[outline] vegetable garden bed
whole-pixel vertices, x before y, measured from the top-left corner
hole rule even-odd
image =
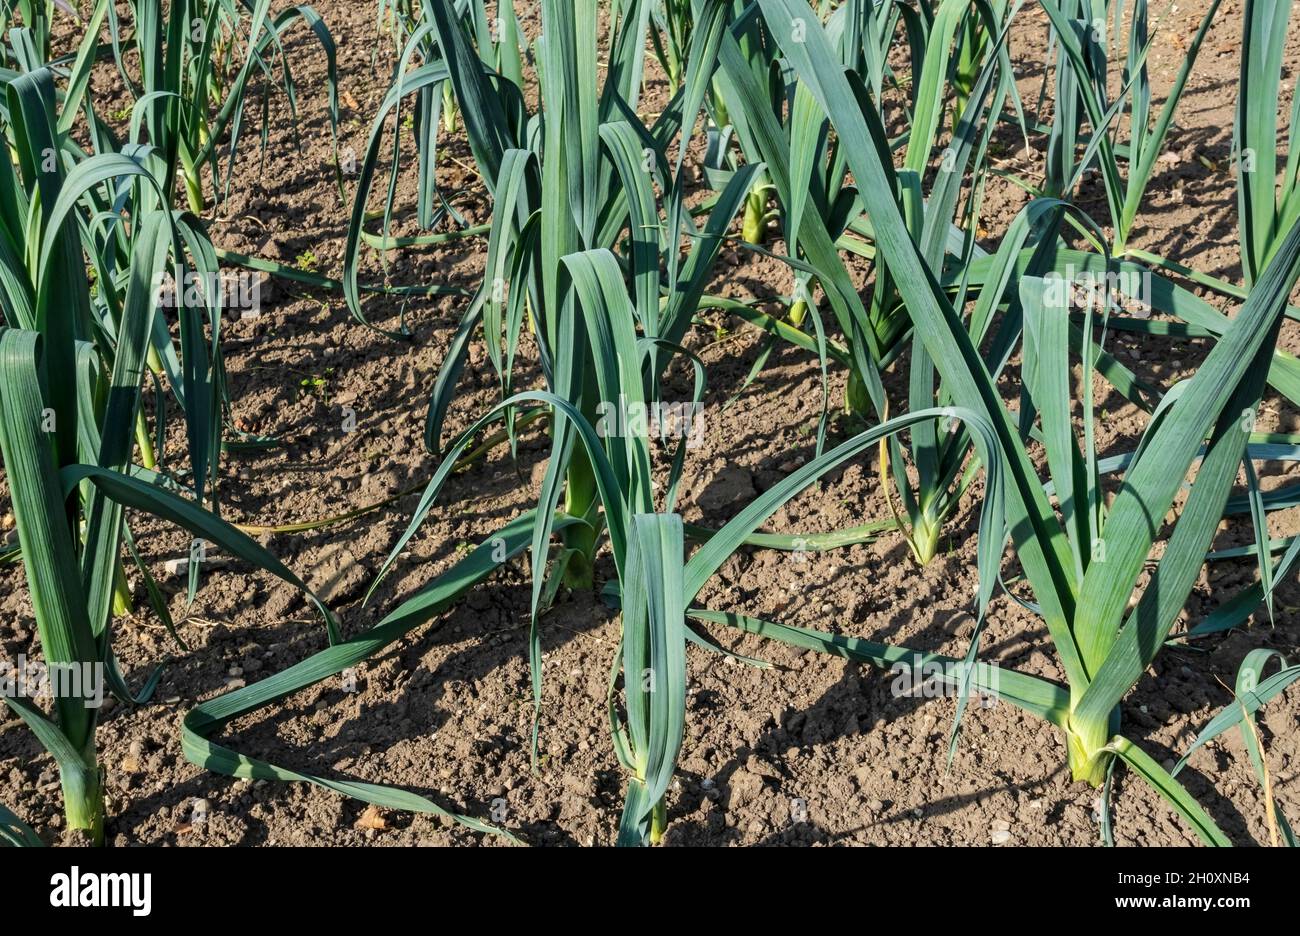
[[[83,2],[104,41],[80,60],[87,29],[56,12],[46,55],[38,29],[7,46],[5,124],[24,205],[39,182],[43,149],[26,127],[48,108],[66,186],[85,178],[88,195],[66,208],[101,252],[87,291],[71,278],[77,251],[49,238],[38,211],[3,216],[31,295],[7,284],[0,348],[0,520],[24,536],[0,568],[0,658],[115,661],[132,699],[110,699],[85,726],[76,700],[13,699],[0,722],[0,801],[13,839],[81,842],[69,804],[102,774],[102,840],[116,845],[313,844],[1098,844],[1287,843],[1300,810],[1295,559],[1296,368],[1300,182],[1289,150],[1300,28],[1269,4],[1227,0],[1150,10],[1145,46],[1129,11],[1100,31],[1067,1],[814,9],[794,0],[643,5],[658,41],[637,43],[641,3],[517,3],[518,70],[494,4],[379,5],[325,1],[296,19],[277,3],[262,24],[266,70],[252,66],[234,156],[220,101],[239,93],[247,42],[225,43],[203,130],[164,109],[166,72],[141,72],[140,0],[116,23]],[[171,233],[197,271],[218,265],[239,283],[214,335],[207,310],[158,308],[171,333],[147,327],[150,236],[165,259]],[[671,403],[697,431],[669,444],[600,426],[598,404]],[[161,33],[159,49],[219,33],[234,4],[188,2],[206,33]],[[1111,55],[1104,96],[1085,60],[1102,37]],[[1276,202],[1242,161],[1277,162]],[[113,391],[141,386],[143,433]],[[67,87],[85,72],[84,108],[63,119]],[[59,315],[85,301],[86,333],[58,329]],[[1060,106],[1060,74],[1089,88],[1072,108]],[[87,376],[91,404],[78,404],[62,363]],[[509,397],[512,430],[478,421]],[[694,106],[698,119],[683,142],[671,122]],[[1160,118],[1172,86],[1182,93],[1166,133]],[[137,174],[115,204],[105,182]],[[170,185],[177,215],[161,211],[155,192]],[[1135,147],[1129,114],[1136,108],[1148,127]],[[130,537],[107,520],[123,501]],[[106,466],[77,488],[81,461]],[[261,3],[237,17],[245,40]],[[1098,117],[1114,136],[1089,146]]]

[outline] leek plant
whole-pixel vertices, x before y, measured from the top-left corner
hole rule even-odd
[[[815,458],[768,491],[718,531],[694,532],[705,543],[689,560],[685,554],[686,529],[675,510],[686,439],[677,439],[661,501],[651,474],[653,435],[647,432],[611,433],[590,422],[576,405],[549,391],[525,391],[511,396],[470,426],[452,445],[371,589],[384,577],[430,513],[461,452],[471,445],[478,432],[513,407],[539,403],[555,412],[557,429],[537,508],[507,525],[507,529],[532,530],[532,627],[530,639],[536,705],[540,706],[542,689],[538,614],[555,579],[547,574],[550,534],[560,523],[581,524],[584,519],[557,510],[567,448],[581,444],[591,464],[616,574],[612,592],[621,610],[621,639],[609,680],[609,718],[614,750],[629,779],[618,839],[620,845],[653,844],[661,840],[667,825],[666,795],[682,740],[686,696],[685,645],[688,640],[716,653],[722,650],[685,626],[685,609],[731,554],[745,544],[792,548],[793,537],[755,537],[757,528],[793,497],[851,458],[870,451],[880,440],[930,418],[955,418],[967,422],[991,470],[981,527],[981,609],[991,597],[1001,531],[1001,463],[992,456],[993,435],[981,419],[961,408],[922,411],[880,425]],[[658,311],[658,301],[640,306],[641,297],[626,287],[616,255],[602,248],[565,255],[562,261],[560,329],[586,342],[600,395],[638,408],[653,400],[650,363],[663,340],[637,334],[639,325]],[[510,547],[503,531],[482,544],[471,559],[495,543],[498,563],[524,544]],[[696,361],[696,401],[702,397],[703,365]],[[455,569],[443,575],[449,582],[468,580]],[[563,369],[582,359],[571,353]],[[616,704],[621,680],[624,705]]]
[[[327,62],[327,100],[337,168],[338,97],[334,42],[322,19],[310,6],[299,5],[272,16],[269,1],[189,0],[164,5],[156,0],[137,0],[128,5],[132,33],[127,39],[117,6],[105,0],[94,2],[72,64],[56,123],[63,145],[76,159],[84,154],[68,135],[79,122],[84,123],[92,154],[124,154],[144,167],[161,189],[145,186],[119,194],[86,195],[96,201],[95,227],[100,228],[101,251],[89,253],[100,280],[128,262],[133,247],[129,225],[103,222],[114,213],[151,213],[171,206],[178,186],[183,188],[191,211],[176,222],[205,293],[222,281],[218,253],[196,217],[204,209],[203,169],[209,167],[218,201],[227,195],[241,137],[251,81],[260,77],[269,84],[277,77],[273,58],[280,58],[278,70],[296,135],[298,90],[280,37],[298,21],[306,23],[321,46]],[[196,296],[183,280],[175,279],[182,354],[177,354],[161,317],[155,320],[147,362],[155,377],[164,377],[185,414],[193,471],[192,490],[201,503],[209,487],[214,495],[224,418],[230,409],[220,345],[220,308],[215,295]],[[125,141],[98,114],[87,91],[91,69],[95,62],[110,55],[133,102]],[[142,416],[137,424],[143,466],[156,468],[151,440]],[[199,566],[189,565],[191,600],[197,585]],[[263,107],[262,145],[265,150],[267,112]],[[227,157],[223,184],[220,154],[223,146]],[[29,71],[40,63],[28,61],[24,67]]]
[[[654,52],[667,78],[670,91],[675,92],[680,89],[685,79],[687,55],[690,48],[692,31],[694,24],[694,3],[690,0],[664,0],[651,10],[655,28],[650,31],[650,38]]]
[[[702,232],[695,231],[685,258],[671,232],[687,224],[681,177],[687,135],[682,137],[675,167],[666,155],[670,141],[699,114],[708,74],[693,74],[671,106],[648,128],[635,115],[648,14],[643,3],[625,6],[613,31],[606,83],[597,90],[595,2],[576,5],[545,2],[538,52],[542,80],[541,111],[534,119],[525,116],[522,90],[501,73],[487,68],[471,31],[449,3],[430,2],[423,31],[434,34],[443,56],[399,78],[377,116],[362,171],[345,265],[345,290],[354,311],[361,315],[355,283],[364,207],[383,137],[383,122],[405,96],[450,80],[461,106],[472,151],[496,204],[484,282],[468,306],[450,356],[444,363],[431,402],[425,443],[440,451],[442,426],[473,332],[482,327],[489,358],[499,377],[503,400],[514,394],[514,363],[525,317],[534,329],[547,388],[595,424],[601,402],[618,406],[621,396],[598,384],[584,334],[591,326],[564,313],[573,296],[564,284],[563,257],[623,245],[620,258],[635,287],[637,324],[648,342],[645,369],[652,391],[680,348],[725,233],[759,167],[741,171],[724,192]],[[576,521],[566,526],[558,574],[573,587],[593,586],[593,560],[603,524],[597,480],[586,450],[569,444],[557,423],[552,468],[563,478],[564,514]],[[697,31],[696,43],[715,42],[721,28]],[[656,182],[665,194],[662,208],[655,192]],[[673,287],[660,301],[664,282]],[[506,408],[507,430],[514,424]]]
[[[1104,188],[1108,214],[1113,230],[1111,249],[1117,255],[1124,256],[1146,190],[1165,145],[1166,138],[1191,73],[1221,3],[1214,0],[1208,6],[1157,115],[1154,111],[1147,59],[1159,29],[1151,31],[1148,0],[1137,0],[1132,5],[1106,0],[1046,0],[1041,4],[1049,18],[1052,39],[1056,49],[1055,71],[1056,89],[1052,122],[1048,130],[1044,195],[1069,199],[1088,169],[1095,164]],[[1112,102],[1109,96],[1110,64],[1118,45],[1124,48],[1120,92]],[[1090,129],[1086,136],[1079,128],[1086,122]],[[1126,138],[1120,137],[1123,126],[1127,126]]]
[[[1291,4],[1278,4],[1248,0],[1243,12],[1242,59],[1234,131],[1242,269],[1247,288],[1257,280],[1281,246],[1292,225],[1300,218],[1300,146],[1291,143],[1279,181],[1278,141],[1284,126],[1279,119],[1279,99],[1282,82],[1283,50],[1292,13]],[[1300,104],[1293,100],[1288,123],[1292,136],[1300,122]]]
[[[10,35],[13,28],[22,29],[21,49],[3,48],[4,64],[8,64],[20,55],[43,62],[50,58],[51,26],[57,8],[75,19],[77,12],[67,3],[54,0],[0,0],[0,33]]]
[[[411,127],[416,144],[418,185],[417,222],[422,231],[430,231],[444,218],[450,218],[465,230],[465,222],[437,185],[437,145],[440,128],[444,135],[455,132],[455,98],[451,82],[445,79],[422,87],[416,94]],[[470,34],[485,66],[501,74],[517,88],[523,88],[522,28],[512,4],[498,3],[497,15],[490,18],[483,3],[461,3],[455,6],[455,15]],[[442,59],[429,8],[430,0],[396,3],[380,0],[379,13],[381,20],[387,8],[392,19],[394,41],[400,53],[392,80],[394,87],[401,85],[403,74],[412,62],[428,63]],[[364,243],[384,250],[397,245],[387,236],[394,207],[393,201],[400,162],[397,156],[403,120],[395,120],[393,157],[380,237],[362,231]],[[401,239],[402,247],[425,246],[446,242],[448,234],[434,234]],[[469,228],[467,234],[484,234],[486,230]]]
[[[627,237],[626,263],[637,288],[638,309],[651,309],[640,322],[646,336],[659,340],[647,365],[656,382],[687,330],[723,234],[756,173],[748,169],[725,189],[685,262],[665,230],[681,230],[686,222],[680,174],[687,133],[702,102],[705,78],[696,79],[650,127],[636,117],[647,16],[644,2],[626,5],[613,28],[606,82],[598,89],[596,8],[594,0],[576,6],[545,3],[537,57],[542,78],[540,112],[528,116],[521,87],[492,65],[497,52],[476,42],[476,32],[449,2],[431,0],[407,53],[415,54],[426,35],[436,39],[437,56],[411,72],[399,75],[376,117],[359,180],[345,260],[344,287],[349,306],[364,323],[357,280],[366,204],[384,140],[384,122],[405,97],[450,82],[460,106],[472,153],[495,204],[485,280],[467,308],[431,398],[425,440],[431,451],[440,451],[443,423],[474,332],[482,327],[489,359],[499,378],[503,399],[513,392],[515,359],[525,319],[538,338],[540,363],[549,388],[564,399],[574,401],[593,423],[599,401],[588,364],[567,360],[574,346],[583,355],[582,342],[559,329],[561,257],[583,249],[609,249]],[[566,530],[565,580],[575,587],[591,587],[598,526],[596,481],[583,450],[566,455],[565,513],[585,521]],[[670,140],[685,128],[676,168],[670,168],[665,154]],[[661,221],[652,180],[666,192],[666,220]],[[696,31],[700,45],[717,40],[720,17],[712,29]],[[660,312],[661,279],[674,286]]]
[[[914,75],[916,108],[903,167],[892,179],[899,209],[931,269],[941,270],[950,252],[959,271],[968,268],[976,250],[975,238],[984,183],[984,166],[994,119],[979,123],[987,102],[990,115],[999,115],[1014,84],[1005,52],[1005,35],[1020,5],[989,7],[983,19],[957,2],[941,4],[929,32],[918,75]],[[880,452],[882,482],[889,466],[908,518],[903,530],[913,557],[922,566],[930,561],[937,550],[943,523],[954,510],[973,474],[967,470],[964,484],[954,484],[969,445],[962,435],[947,433],[938,424],[919,425],[911,434],[911,460],[918,476],[915,496],[905,470],[901,444],[895,438]],[[945,74],[953,68],[972,77],[954,103],[952,139],[940,158],[939,169],[928,200],[921,196],[921,178],[932,157],[929,142],[937,132],[944,105]],[[923,342],[912,341],[907,408],[912,411],[931,407],[946,394],[936,383],[934,366]],[[872,307],[880,313],[889,306],[901,305],[886,262],[877,257]],[[990,318],[977,312],[970,319],[977,345]],[[961,308],[968,285],[964,275],[956,285],[955,305]],[[968,164],[972,169],[965,203],[958,207]],[[948,50],[956,42],[956,59],[950,62]],[[986,34],[997,38],[991,45],[982,40]]]
[[[742,240],[759,245],[764,225],[773,218],[779,220],[788,256],[818,270],[817,277],[855,361],[854,371],[870,388],[878,409],[884,408],[874,369],[903,331],[897,323],[869,313],[853,285],[837,247],[856,218],[857,190],[848,182],[841,142],[825,133],[824,123],[794,83],[786,81],[771,36],[752,5],[731,20],[716,46],[715,96],[724,103],[740,149],[748,160],[765,164],[764,187],[748,197]],[[830,19],[852,37],[862,37],[855,27],[875,10],[874,4],[853,2],[840,7]],[[813,294],[811,271],[796,267],[797,287],[792,302],[792,320],[802,324]],[[869,40],[849,40],[842,43],[836,58],[849,68],[866,68],[865,62],[878,63],[879,57],[862,53]],[[710,10],[721,21],[729,13],[721,3]],[[779,207],[776,214],[769,214],[766,203],[773,194]],[[731,176],[716,171],[709,176],[715,185]]]
[[[802,23],[788,28],[758,19],[752,6],[721,42],[719,87],[730,106],[743,152],[766,162],[781,207],[787,252],[808,264],[800,270],[790,320],[797,326],[805,317],[814,279],[819,279],[851,355],[848,407],[863,415],[884,416],[889,410],[877,371],[901,354],[910,322],[886,263],[872,245],[874,234],[857,187],[848,184],[849,165],[843,139],[832,134],[824,113],[778,53],[773,37],[805,28]],[[978,104],[965,110],[954,128],[953,142],[943,153],[927,200],[921,185],[943,126],[946,88],[967,20],[977,18],[986,30],[1001,38],[1018,8],[1000,4],[975,6],[955,1],[941,4],[934,18],[918,18],[906,7],[851,2],[836,9],[825,25],[837,60],[848,70],[859,105],[875,129],[893,198],[937,270],[950,255],[960,268],[978,251],[974,239],[991,123],[981,122],[984,107],[997,115],[1016,93],[1004,42],[981,45],[979,78],[971,87]],[[938,432],[919,426],[913,434],[913,459],[920,471],[921,497],[912,497],[897,439],[890,440],[895,476],[908,515],[907,536],[916,558],[924,563],[933,555],[943,518],[955,507],[960,493],[939,482]],[[913,71],[908,131],[899,141],[885,141],[883,91],[887,74],[887,52],[898,13],[905,11]],[[910,411],[934,407],[937,393],[924,347],[914,343]],[[862,302],[837,251],[842,248],[870,259],[874,280],[869,305]],[[976,180],[959,209],[968,164]],[[904,166],[894,173],[891,153],[905,146]],[[945,461],[959,466],[966,448],[956,447]],[[980,34],[966,33],[972,43]]]
[[[327,63],[326,91],[336,171],[339,165],[337,143],[338,99],[335,43],[324,22],[311,6],[297,4],[272,16],[269,0],[175,0],[165,5],[159,0],[129,0],[132,43],[122,37],[123,26],[114,3],[98,0],[83,43],[93,49],[100,43],[99,24],[106,16],[112,53],[124,85],[143,109],[147,141],[161,165],[154,171],[169,193],[182,184],[190,211],[201,215],[207,202],[202,178],[205,167],[210,170],[215,200],[226,200],[244,126],[251,81],[259,76],[270,86],[278,73],[297,138],[297,86],[280,38],[299,20],[308,26],[319,43]],[[263,154],[267,145],[267,112],[264,95],[261,140]],[[138,76],[131,73],[129,48],[138,51]],[[89,111],[86,116],[93,128],[98,122]],[[224,177],[221,166],[223,146],[226,151]]]
[[[1195,57],[1218,7],[1214,3],[1206,12],[1154,129],[1146,136],[1134,132],[1129,154],[1130,170],[1121,213],[1113,215],[1117,255],[1123,253],[1227,296],[1244,299],[1284,234],[1300,215],[1300,155],[1293,146],[1283,167],[1277,156],[1277,141],[1285,126],[1294,126],[1299,115],[1293,105],[1289,124],[1283,123],[1279,109],[1283,40],[1291,13],[1289,5],[1247,3],[1242,22],[1243,55],[1234,136],[1243,285],[1238,287],[1148,252],[1124,247],[1137,205]],[[1249,494],[1246,500],[1258,529],[1254,548],[1261,574],[1260,583],[1244,591],[1195,628],[1200,636],[1237,625],[1263,601],[1271,608],[1272,583],[1288,573],[1296,558],[1290,553],[1275,564],[1270,556],[1264,515],[1273,508],[1260,493],[1250,457],[1245,464]],[[1159,274],[1122,262],[1117,279],[1122,289],[1143,280],[1148,285],[1143,296],[1129,289],[1126,297],[1186,322],[1183,333],[1218,338],[1229,321],[1207,303]],[[1146,9],[1134,7],[1124,87],[1132,89],[1133,128],[1146,125],[1150,90],[1145,76]],[[1293,402],[1300,398],[1300,360],[1277,349],[1269,366],[1269,385]],[[1110,326],[1142,334],[1167,333],[1165,325],[1144,316],[1112,318]],[[1067,251],[1061,255],[1067,264],[1098,273],[1095,263]],[[1281,457],[1275,444],[1258,448],[1269,457]],[[1066,39],[1074,61],[1086,58]],[[1102,85],[1086,89],[1094,97],[1105,94]],[[1118,170],[1103,173],[1103,179],[1119,179]],[[1090,106],[1094,113],[1104,105],[1104,96]],[[1121,105],[1116,101],[1107,112],[1108,121]],[[1294,319],[1300,312],[1289,307],[1286,314]],[[1083,35],[1076,22],[1073,33]]]
[[[682,90],[652,127],[634,116],[640,75],[626,57],[643,44],[645,18],[635,4],[624,9],[612,42],[614,64],[602,93],[595,92],[595,4],[544,3],[539,59],[543,80],[538,132],[523,136],[522,94],[499,73],[485,67],[468,30],[449,5],[435,2],[426,10],[443,56],[398,79],[374,124],[353,216],[345,283],[358,316],[355,270],[366,194],[375,172],[385,119],[404,96],[449,80],[456,89],[472,150],[494,197],[497,220],[489,239],[484,285],[470,304],[432,400],[428,439],[435,448],[468,338],[481,324],[493,366],[501,377],[503,402],[441,452],[442,462],[380,577],[423,522],[462,452],[481,429],[526,404],[544,404],[554,411],[552,452],[537,509],[509,526],[532,546],[533,602],[530,653],[536,706],[542,697],[539,615],[563,577],[575,584],[590,584],[594,553],[603,532],[611,545],[623,614],[624,645],[611,680],[611,700],[621,674],[625,701],[622,715],[610,701],[615,750],[631,777],[620,842],[657,841],[664,827],[663,798],[680,742],[684,703],[683,640],[694,639],[682,625],[684,528],[674,510],[685,451],[678,439],[667,485],[657,499],[650,477],[651,441],[646,434],[612,435],[599,431],[601,404],[660,405],[663,373],[686,354],[681,347],[724,234],[764,166],[759,162],[735,171],[700,232],[692,229],[683,206],[682,170],[689,133],[681,133],[674,166],[668,152],[671,140],[697,119],[725,27],[722,5],[692,40],[696,48]],[[882,428],[811,467],[740,525],[707,535],[716,564],[715,544],[748,542],[759,523],[820,474],[884,437]],[[535,328],[548,390],[514,392],[513,364],[525,315]],[[239,708],[230,706],[196,712],[190,725],[195,753],[212,729],[272,697],[254,694]],[[526,543],[508,543],[504,531],[465,560],[485,575],[482,557],[493,540],[496,566]],[[424,619],[396,613],[379,626],[385,642]],[[453,588],[474,584],[454,570],[432,590],[444,600]],[[565,542],[551,567],[548,545],[553,530]],[[696,360],[695,406],[703,399],[702,365]],[[689,250],[683,257],[677,238],[663,232],[687,230]],[[380,645],[371,640],[352,653],[372,652]],[[321,672],[304,666],[301,678]]]
[[[719,50],[720,66],[716,84],[731,116],[742,153],[767,165],[789,257],[802,259],[817,272],[799,270],[790,321],[802,324],[816,282],[822,286],[852,357],[849,404],[857,412],[879,416],[887,409],[875,370],[888,365],[904,348],[909,319],[872,244],[871,220],[863,213],[857,183],[851,185],[842,141],[829,131],[825,118],[779,56],[773,29],[751,6],[738,16]],[[832,11],[825,22],[838,61],[853,74],[853,85],[862,106],[884,127],[886,82],[900,83],[888,65],[888,50],[901,16],[913,67],[905,132],[887,144],[887,152],[906,147],[906,160],[894,197],[921,209],[921,179],[943,127],[944,89],[961,45],[953,46],[967,17],[977,18],[999,35],[1012,14],[1004,5],[943,3],[936,16],[920,16],[907,5],[849,2]],[[939,248],[959,258],[974,238],[950,223],[962,188],[958,185],[936,203],[933,217],[950,216],[937,226]],[[997,79],[989,87],[992,111],[999,114],[1008,95],[1018,106],[1005,46],[998,44],[979,61]],[[875,278],[871,302],[865,305],[852,287],[840,250],[868,259]],[[965,177],[955,144],[944,153],[942,174],[936,178],[935,193],[948,173],[958,181]],[[982,164],[984,146],[965,151],[965,160]],[[963,207],[963,224],[975,216],[976,198]],[[971,122],[972,132],[979,136],[979,123]]]

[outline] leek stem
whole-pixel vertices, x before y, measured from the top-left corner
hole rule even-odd
[[[650,840],[651,844],[659,844],[663,838],[667,828],[667,819],[666,800],[661,798],[653,808],[651,817]]]
[[[570,558],[565,570],[563,581],[569,588],[589,590],[594,587],[594,557],[596,542],[597,489],[594,473],[585,450],[576,446],[569,464],[565,493],[565,513],[588,520],[588,524],[575,524],[562,531],[561,536],[566,547],[576,551]]]
[[[201,216],[205,206],[201,180],[197,170],[187,170],[183,172],[186,193],[189,210],[197,216]]]
[[[757,186],[746,196],[745,211],[742,226],[742,237],[745,242],[756,245],[762,245],[765,225],[766,192],[762,186]]]
[[[95,754],[92,733],[85,765],[61,769],[61,782],[65,803],[65,817],[68,829],[88,835],[91,845],[103,846],[105,816],[102,783],[99,769]]]
[[[116,563],[114,578],[114,588],[112,612],[115,617],[132,613],[133,605],[129,585],[126,578],[124,569],[119,558]]]
[[[137,409],[135,428],[136,439],[140,452],[142,465],[149,470],[154,470],[157,464],[156,455],[147,423],[142,409]]]
[[[442,120],[445,133],[454,133],[457,125],[456,118],[456,104],[452,84],[448,81],[443,83],[443,99]]]

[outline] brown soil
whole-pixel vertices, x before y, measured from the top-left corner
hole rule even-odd
[[[1012,844],[1097,845],[1096,790],[1070,781],[1060,734],[1007,704],[969,710],[955,763],[945,766],[952,699],[896,698],[889,673],[715,629],[713,640],[775,664],[761,671],[691,647],[687,733],[669,803],[669,844],[987,844],[1005,828]],[[528,575],[522,559],[442,616],[360,667],[355,693],[332,678],[235,724],[221,738],[237,749],[296,769],[404,786],[484,820],[505,800],[504,825],[532,844],[610,844],[625,787],[606,732],[605,687],[618,636],[618,618],[595,595],[563,592],[542,623],[546,673],[539,771],[529,767],[531,704],[527,661]],[[294,590],[236,563],[216,564],[187,611],[182,580],[164,575],[164,560],[187,553],[187,536],[137,517],[133,526],[192,652],[182,655],[147,608],[137,580],[138,612],[117,622],[116,646],[131,685],[139,686],[158,661],[171,656],[153,703],[138,709],[110,705],[97,738],[108,776],[110,840],[119,845],[486,844],[496,841],[431,817],[387,813],[383,829],[358,827],[363,805],[310,785],[236,781],[185,762],[178,733],[185,712],[242,681],[259,680],[327,646],[322,623]],[[221,491],[226,517],[270,526],[334,515],[422,483],[436,464],[422,445],[425,405],[465,300],[413,300],[405,311],[413,340],[385,340],[353,320],[339,295],[277,281],[259,320],[229,322],[226,349],[235,417],[241,427],[285,440],[280,449],[225,458]],[[729,560],[699,598],[703,605],[961,656],[971,632],[978,487],[949,526],[939,557],[918,570],[899,535],[832,553],[799,555],[749,549]],[[533,504],[549,446],[530,431],[513,465],[504,448],[450,483],[437,508],[367,606],[360,598],[408,521],[415,498],[320,532],[266,536],[263,543],[327,597],[352,634],[372,624],[508,519]],[[738,322],[715,316],[688,339],[709,366],[708,441],[689,456],[681,501],[686,520],[717,525],[812,454],[821,391],[814,357],[779,346],[759,379],[728,409],[764,342]],[[294,151],[282,98],[272,96],[271,145],[262,167],[254,133],[242,149],[230,200],[210,223],[215,242],[230,249],[341,273],[348,209],[332,186],[321,58],[302,30],[286,44],[300,83],[302,153]],[[1151,183],[1134,245],[1238,281],[1234,183],[1228,172],[1242,3],[1228,0],[1201,54],[1159,174]],[[1249,627],[1191,647],[1168,647],[1123,704],[1126,733],[1161,761],[1177,758],[1212,714],[1229,701],[1236,668],[1252,647],[1300,650],[1300,588],[1282,584],[1273,623],[1261,609]],[[372,3],[316,2],[340,46],[344,147],[361,153],[392,66],[391,42],[376,39]],[[1237,843],[1268,841],[1263,800],[1238,735],[1232,731],[1197,754],[1181,779]],[[0,799],[53,842],[60,836],[61,804],[54,762],[8,711],[0,715]],[[831,530],[886,516],[873,454],[833,474],[782,509],[767,528],[779,532]],[[1041,623],[999,596],[983,641],[982,658],[1049,678],[1063,677]],[[1260,716],[1276,797],[1293,822],[1300,818],[1300,689],[1292,688]],[[1116,841],[1128,845],[1193,844],[1195,836],[1144,783],[1121,774],[1114,799]],[[472,239],[450,247],[390,254],[386,272],[394,283],[478,284],[484,242]],[[6,657],[40,655],[20,568],[0,568],[0,644]],[[1161,386],[1190,372],[1206,348],[1112,339],[1138,375]],[[763,299],[790,292],[789,272],[774,262],[728,255],[713,291]],[[447,143],[443,185],[470,222],[486,220],[490,207],[461,136]],[[1202,11],[1192,2],[1173,12],[1151,60],[1158,92],[1168,86]],[[1251,560],[1214,564],[1187,605],[1191,624],[1256,576]],[[452,432],[492,404],[496,380],[478,342],[450,422]],[[1116,396],[1100,429],[1102,453],[1130,450],[1146,419]],[[1019,188],[993,180],[983,218],[992,246],[1025,200]],[[1027,107],[1037,99],[1043,30],[1023,29],[1013,38]],[[407,151],[398,186],[399,234],[413,234],[414,168]],[[1271,396],[1262,428],[1298,431],[1295,409]],[[394,328],[400,304],[368,299],[371,321]],[[1251,541],[1248,517],[1223,524],[1222,546]],[[95,94],[125,103],[111,69],[95,74]],[[1285,97],[1294,84],[1300,36],[1288,43]],[[1292,512],[1274,518],[1273,535],[1293,533],[1300,525]],[[196,797],[212,804],[206,824],[189,821]],[[1282,344],[1300,351],[1300,326],[1288,321]],[[664,100],[663,83],[653,79],[644,109]],[[356,411],[357,432],[343,431],[344,406]],[[842,402],[843,373],[833,373],[832,403]],[[372,251],[365,279],[385,276]]]

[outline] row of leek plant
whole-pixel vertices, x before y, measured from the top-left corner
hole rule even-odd
[[[243,7],[228,0],[131,4],[133,34],[124,40],[113,3],[93,3],[77,52],[49,63],[49,9],[23,2],[16,11],[24,25],[9,31],[0,115],[11,156],[0,163],[0,275],[4,283],[0,355],[0,407],[5,412],[0,444],[40,643],[47,665],[79,668],[128,705],[147,701],[162,671],[158,666],[133,693],[117,664],[112,645],[112,617],[131,608],[120,555],[123,545],[144,580],[149,603],[183,650],[163,596],[137,552],[123,507],[154,513],[260,567],[300,585],[278,561],[212,514],[222,434],[223,366],[220,354],[221,297],[209,294],[221,276],[217,255],[198,218],[171,209],[178,176],[194,209],[203,204],[199,171],[207,163],[218,181],[216,146],[225,141],[233,164],[249,78],[270,71],[264,56],[273,47],[282,57],[284,87],[293,108],[296,92],[278,37],[298,18],[311,26],[328,56],[331,120],[337,122],[333,43],[318,16],[305,6],[271,18],[267,1]],[[63,696],[47,714],[24,699],[5,699],[55,757],[62,780],[67,827],[98,844],[104,833],[103,770],[97,759],[94,738],[98,714],[83,697]],[[125,143],[97,111],[88,90],[91,68],[112,55],[134,100]],[[184,417],[190,465],[180,471],[166,467],[164,378]],[[161,304],[165,276],[176,283],[178,343]],[[156,390],[156,432],[147,425],[139,391],[148,373]],[[247,16],[249,56],[236,71],[231,66],[238,24]],[[137,51],[141,82],[136,85],[126,68],[129,50]],[[198,563],[190,563],[190,599],[197,584]],[[89,152],[73,139],[77,126],[84,128]],[[18,835],[5,839],[31,845],[35,837]]]
[[[97,844],[104,836],[104,774],[96,752],[97,701],[106,690],[129,705],[147,700],[160,674],[156,668],[134,692],[119,668],[113,651],[112,598],[122,579],[118,556],[124,544],[137,562],[155,612],[170,625],[165,601],[140,560],[123,513],[126,507],[152,513],[298,585],[298,580],[265,551],[202,508],[203,484],[215,442],[203,429],[214,424],[211,402],[212,362],[204,332],[217,333],[217,315],[210,305],[182,310],[180,355],[167,340],[168,351],[178,362],[177,392],[191,424],[191,485],[184,489],[171,478],[132,463],[147,355],[158,333],[169,334],[158,303],[164,274],[184,283],[188,269],[210,276],[217,268],[206,236],[194,217],[171,210],[166,192],[146,168],[140,147],[89,155],[79,152],[61,126],[53,72],[41,67],[7,80],[1,117],[13,160],[0,162],[3,225],[0,229],[0,269],[4,278],[4,325],[0,329],[0,446],[39,643],[47,666],[78,668],[84,681],[61,681],[49,714],[24,697],[4,699],[56,760],[62,782],[67,829]]]
[[[783,43],[784,53],[843,141],[883,252],[911,315],[916,339],[926,346],[955,404],[970,408],[993,427],[1006,472],[1006,529],[1034,598],[1024,602],[1043,617],[1066,676],[1066,688],[1034,678],[1042,693],[1055,693],[1055,702],[1041,714],[1065,733],[1073,777],[1101,785],[1114,758],[1120,758],[1165,796],[1206,841],[1222,845],[1227,839],[1170,774],[1120,732],[1119,705],[1162,646],[1194,585],[1244,459],[1289,294],[1300,274],[1300,223],[1286,230],[1244,304],[1193,377],[1170,390],[1160,402],[1137,450],[1127,460],[1117,493],[1108,506],[1102,496],[1094,441],[1090,381],[1083,381],[1084,434],[1081,445],[1071,421],[1069,300],[1042,277],[1022,276],[1017,287],[1025,324],[1023,409],[1017,416],[1007,409],[966,328],[893,201],[880,136],[859,105],[849,80],[834,64],[832,41],[811,13],[793,0],[758,0],[768,22],[803,20],[803,41]],[[880,662],[878,649],[859,641],[755,622],[741,624],[770,635]],[[1151,578],[1134,603],[1129,603],[1161,527],[1194,464],[1196,477]],[[1025,439],[1036,412],[1061,515],[1058,519],[1036,474]],[[1082,364],[1085,375],[1096,366],[1093,312],[1085,312]]]

